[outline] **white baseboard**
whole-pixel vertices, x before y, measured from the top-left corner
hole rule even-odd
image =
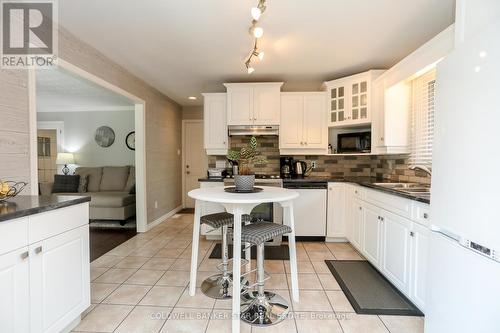
[[[341,243],[350,242],[346,239],[348,238],[342,237],[326,237],[325,242],[334,242]]]
[[[150,223],[147,224],[147,229],[146,231],[150,230],[154,227],[160,224],[165,221],[172,216],[183,209],[182,205],[180,205],[167,213],[156,219]]]

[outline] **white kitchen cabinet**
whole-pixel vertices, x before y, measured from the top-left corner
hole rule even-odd
[[[362,202],[361,204],[364,224],[363,233],[363,244],[362,249],[365,256],[373,265],[378,266],[380,259],[381,227],[381,223],[382,219],[380,215],[381,211],[378,207]]]
[[[303,148],[303,126],[304,118],[303,95],[299,93],[281,93],[281,120],[279,140],[280,149],[290,149]]]
[[[227,125],[280,125],[280,90],[283,82],[269,82],[267,83],[228,83],[224,84],[227,89]]]
[[[90,306],[90,271],[88,214],[89,208],[88,202],[28,216],[24,218],[2,222],[0,226],[0,243],[10,245],[9,252],[1,252],[0,259],[0,332],[11,332],[56,333],[71,329],[78,323],[81,314]],[[14,243],[7,238],[15,238]],[[23,234],[15,232],[23,230]],[[2,231],[12,231],[7,234]]]
[[[371,70],[366,72],[335,80],[325,82],[328,95],[328,125],[332,127],[357,125],[362,124],[369,124],[371,121],[371,104],[372,84],[375,79],[384,72],[380,70]]]
[[[60,332],[90,304],[90,295],[88,291],[90,283],[90,273],[88,267],[90,261],[89,254],[89,229],[86,225],[30,245],[30,262],[29,266],[30,278],[31,332]]]
[[[362,202],[357,199],[353,199],[350,205],[351,229],[350,240],[353,245],[361,252],[363,252],[364,244],[364,218]]]
[[[411,237],[410,232],[413,224],[410,220],[384,210],[381,217],[383,222],[383,233],[382,238],[383,250],[382,248],[383,258],[381,261],[381,270],[390,281],[395,284],[397,288],[407,295],[409,291],[409,283],[411,267]]]
[[[269,85],[267,84],[253,86],[253,109],[254,125],[280,125],[280,95],[281,83]]]
[[[0,332],[5,332],[20,333],[29,332],[29,327],[30,323],[28,319],[30,311],[29,278],[29,254],[27,246],[18,249],[0,256]]]
[[[346,205],[345,207],[346,199],[346,189],[343,183],[328,183],[328,195],[327,218],[327,231],[326,236],[330,239],[339,238],[343,238],[347,237],[346,222]]]
[[[423,311],[425,310],[426,288],[426,279],[427,265],[428,247],[430,230],[423,226],[413,222],[411,234],[412,242],[411,256],[412,256],[411,262],[410,297],[415,304]]]
[[[325,96],[323,92],[308,92],[304,93],[281,93],[280,154],[323,154],[327,152],[328,138],[325,110]]]
[[[209,94],[203,94],[204,98],[204,145],[207,155],[223,155],[227,154],[228,145],[227,114],[227,99],[225,93],[211,93]]]
[[[372,151],[378,154],[400,154],[409,152],[408,140],[409,136],[409,117],[411,105],[411,83],[403,81],[387,88],[385,79],[382,77],[373,83],[372,105],[373,116],[372,125]]]

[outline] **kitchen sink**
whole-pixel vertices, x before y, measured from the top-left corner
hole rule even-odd
[[[374,185],[391,189],[404,193],[416,195],[429,195],[430,193],[430,186],[426,184],[414,183],[389,183],[386,182],[382,183],[373,183]]]
[[[382,183],[373,183],[374,185],[394,189],[425,189],[429,190],[430,186],[425,184],[415,183],[389,183],[386,182]]]

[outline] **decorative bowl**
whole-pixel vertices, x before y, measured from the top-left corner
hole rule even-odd
[[[10,198],[12,198],[19,194],[27,185],[27,183],[26,182],[4,181],[0,181],[0,203],[6,201]]]

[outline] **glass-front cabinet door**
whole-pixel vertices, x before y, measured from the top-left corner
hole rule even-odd
[[[370,110],[371,83],[385,71],[381,70],[371,70],[366,72],[346,77],[331,81],[325,83],[329,93],[329,127],[357,125],[358,124],[367,124],[371,121]]]
[[[349,120],[355,121],[368,119],[368,83],[367,79],[362,81],[351,83],[351,103],[350,116]]]
[[[346,119],[346,107],[345,86],[338,86],[330,88],[330,112],[329,123],[333,124],[345,121]]]

